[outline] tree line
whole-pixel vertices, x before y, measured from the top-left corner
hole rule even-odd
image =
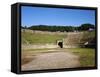
[[[90,29],[94,30],[95,28],[96,27],[92,24],[90,24],[86,23],[88,24],[83,24],[79,26],[61,26],[55,25],[57,26],[45,25],[34,25],[30,27],[24,26],[26,27],[22,27],[20,28],[27,29],[36,30],[45,31],[49,31],[53,32],[58,31],[62,32],[66,31],[67,32],[80,31],[85,31]]]

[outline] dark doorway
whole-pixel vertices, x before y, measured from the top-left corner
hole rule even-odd
[[[63,42],[59,42],[58,44],[60,48],[63,48]]]

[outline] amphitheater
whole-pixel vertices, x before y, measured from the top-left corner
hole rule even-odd
[[[22,32],[24,32],[36,34],[46,34],[54,36],[53,35],[55,36],[57,34],[61,35],[62,34],[66,34],[67,36],[67,37],[60,39],[55,39],[57,40],[53,43],[38,44],[33,44],[35,43],[31,44],[26,40],[25,39],[26,43],[27,44],[22,44],[22,49],[34,49],[38,48],[36,49],[40,48],[38,49],[43,48],[75,48],[81,46],[82,46],[87,42],[90,40],[86,39],[90,37],[88,36],[87,35],[85,39],[84,34],[83,32],[54,32],[42,31],[38,31],[26,30],[22,30]],[[39,38],[42,39],[44,38]],[[62,45],[59,45],[60,44]]]

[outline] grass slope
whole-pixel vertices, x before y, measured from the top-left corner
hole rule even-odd
[[[70,48],[68,49],[69,51],[74,53],[80,57],[79,60],[80,58],[80,63],[82,67],[94,66],[95,64],[95,49],[89,48]]]
[[[56,44],[57,39],[58,40],[62,40],[63,38],[65,42],[63,42],[67,45],[72,45],[85,44],[83,43],[88,42],[94,39],[95,37],[95,31],[90,31],[92,32],[87,31],[81,32],[76,32],[78,33],[72,32],[70,34],[70,31],[67,35],[67,33],[61,33],[63,34],[58,33],[52,34],[52,32],[50,33],[48,32],[44,33],[46,32],[42,33],[41,32],[39,33],[26,32],[28,31],[20,33],[22,34],[22,38],[21,38],[22,40],[22,44],[41,44],[52,43]]]
[[[27,44],[25,43],[34,44],[41,43],[39,44],[52,43],[56,43],[57,40],[65,38],[67,35],[68,34],[52,34],[54,35],[50,34],[46,34],[36,33],[25,32],[22,32],[22,44]]]

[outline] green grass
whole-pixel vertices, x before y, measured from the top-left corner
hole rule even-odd
[[[52,33],[50,34],[49,33],[44,33],[43,35],[42,33],[31,33],[31,32],[22,32],[21,34],[22,34],[22,44],[46,44],[46,43],[53,43],[53,44],[56,44],[56,42],[57,40],[61,40],[65,38],[67,38],[67,33],[66,34],[64,33],[64,34],[52,34]],[[75,41],[73,41],[74,39],[73,37],[75,37],[73,36],[71,39],[68,40],[73,44],[75,42],[76,44],[78,44],[78,42],[79,42],[79,44],[84,44],[85,42],[93,40],[95,38],[95,31],[91,31],[90,33],[89,31],[83,31],[83,34],[80,34],[80,38],[82,36],[82,38],[80,39],[80,42],[79,41],[78,42],[75,40]],[[77,37],[78,38],[79,36]],[[76,36],[77,36],[77,35]],[[71,41],[72,40],[72,41]],[[72,42],[73,41],[73,42]],[[76,41],[76,42],[75,41]],[[70,44],[70,43],[69,43]]]
[[[64,51],[64,49],[58,48],[44,48],[42,49],[22,49],[22,53],[31,54],[46,53],[50,53],[55,52]]]
[[[42,44],[49,43],[56,43],[57,40],[65,38],[67,35],[68,34],[52,34],[54,35],[50,34],[47,34],[35,33],[23,32],[22,35],[22,44],[26,44],[28,42],[30,44],[37,44],[38,43]]]
[[[38,53],[49,52],[53,52],[51,51],[47,51],[50,50],[55,50],[59,48],[51,48],[53,49],[49,48],[44,48],[42,49],[24,49],[21,51],[25,52]]]
[[[95,49],[87,48],[69,48],[68,50],[74,53],[80,57],[79,59],[80,61],[81,66],[83,67],[94,66],[95,64]]]

